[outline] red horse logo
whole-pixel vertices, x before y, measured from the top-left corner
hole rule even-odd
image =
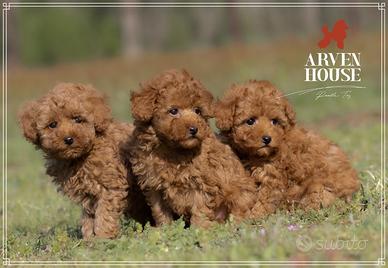
[[[344,40],[346,37],[346,31],[348,28],[348,26],[343,19],[339,19],[335,24],[332,32],[329,32],[327,25],[322,26],[322,31],[324,35],[323,39],[318,43],[319,47],[322,48],[326,48],[331,42],[332,41],[336,41],[337,45],[338,48],[343,49],[344,47]]]

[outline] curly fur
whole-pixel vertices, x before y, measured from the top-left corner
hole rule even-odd
[[[278,208],[296,206],[306,209],[316,209],[329,206],[337,198],[349,199],[359,187],[359,182],[355,171],[351,166],[346,156],[337,145],[318,135],[297,125],[294,112],[290,104],[284,96],[269,81],[248,81],[250,82],[232,86],[227,92],[223,99],[216,103],[216,125],[220,130],[224,141],[231,145],[256,183],[259,187],[258,202],[252,213],[258,217],[264,216],[274,212]],[[272,138],[267,146],[263,139],[264,135]]]
[[[19,115],[20,125],[27,140],[34,144],[45,153],[47,174],[53,177],[53,182],[58,185],[58,189],[71,199],[81,205],[83,209],[82,224],[82,233],[84,238],[96,237],[113,238],[119,233],[119,218],[125,212],[129,215],[143,222],[147,221],[147,206],[130,173],[128,164],[123,157],[126,153],[121,151],[124,146],[120,145],[131,135],[134,129],[132,125],[116,122],[112,119],[110,109],[107,105],[103,95],[90,86],[67,83],[61,83],[40,99],[27,103],[22,109]],[[74,141],[70,144],[64,141],[70,138]]]
[[[206,89],[185,70],[170,70],[159,75],[142,85],[140,89],[131,95],[132,111],[135,122],[134,140],[131,145],[130,156],[134,174],[138,177],[140,187],[144,191],[157,225],[171,222],[175,216],[183,217],[189,223],[197,226],[206,227],[217,221],[223,222],[231,213],[237,220],[249,216],[249,211],[255,202],[255,185],[246,174],[245,170],[230,148],[218,141],[208,125],[207,119],[213,115],[212,108],[213,97]],[[190,126],[199,129],[195,135],[190,134]],[[170,114],[173,108],[177,109],[177,114]]]

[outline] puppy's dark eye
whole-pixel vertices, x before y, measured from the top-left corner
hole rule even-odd
[[[53,128],[52,129],[57,127],[57,123],[58,122],[55,121],[51,122],[48,126],[49,128]]]
[[[168,110],[168,113],[171,115],[177,115],[179,111],[177,108],[172,108]]]
[[[252,117],[248,119],[247,118],[246,123],[248,125],[253,125],[256,121],[256,119]]]
[[[81,117],[79,116],[77,116],[73,118],[74,122],[78,123],[82,123],[83,121]]]
[[[194,111],[196,114],[201,115],[202,114],[202,110],[198,107],[196,107],[195,106]]]
[[[277,119],[272,119],[271,122],[272,125],[278,125],[279,124],[279,120]]]

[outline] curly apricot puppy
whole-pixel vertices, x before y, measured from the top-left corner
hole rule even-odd
[[[239,161],[230,148],[218,141],[209,126],[207,120],[212,114],[212,105],[213,97],[206,89],[185,70],[171,70],[163,73],[150,80],[131,96],[132,111],[135,122],[134,141],[132,145],[130,158],[134,173],[138,178],[140,187],[144,191],[157,225],[171,222],[175,216],[183,216],[187,223],[202,227],[207,227],[215,221],[223,222],[231,213],[238,220],[249,216],[250,209],[255,204],[256,188]]]
[[[338,197],[348,199],[359,187],[359,182],[355,171],[351,166],[346,156],[337,145],[311,131],[302,128],[296,125],[295,113],[285,97],[268,81],[250,81],[240,85],[234,85],[216,105],[216,124],[225,140],[235,151],[259,187],[258,206],[253,209],[253,215],[260,217],[270,214],[280,207],[294,205],[306,209],[315,209],[328,206]]]
[[[24,106],[19,115],[20,125],[27,140],[34,144],[43,151],[46,159],[47,174],[53,177],[53,182],[58,185],[58,190],[62,192],[72,200],[82,205],[83,210],[82,225],[82,233],[84,238],[89,238],[93,236],[105,238],[113,238],[119,233],[119,218],[125,212],[141,221],[147,220],[145,216],[142,220],[140,209],[144,209],[143,214],[147,215],[147,207],[144,198],[133,181],[128,167],[121,151],[121,142],[126,140],[132,134],[133,125],[114,122],[111,116],[110,109],[105,102],[104,96],[90,86],[67,83],[61,83],[40,99],[28,103]]]

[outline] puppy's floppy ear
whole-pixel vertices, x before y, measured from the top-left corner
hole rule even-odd
[[[214,116],[214,111],[213,96],[199,81],[192,79],[193,87],[199,90],[199,96],[201,100],[202,115],[207,119],[215,117]],[[189,75],[188,72],[187,75]]]
[[[284,97],[282,97],[282,100],[285,114],[288,120],[290,127],[294,127],[296,123],[296,112],[295,114],[294,110],[288,100]]]
[[[112,122],[113,120],[110,107],[106,104],[105,98],[101,93],[101,96],[91,98],[91,104],[94,105],[94,113],[93,111],[94,119],[94,125],[97,133],[103,133],[109,126]]]
[[[194,80],[190,73],[184,68],[183,67],[180,71],[183,76],[187,79],[192,80]],[[179,73],[179,70],[175,70],[178,71]]]
[[[92,115],[94,119],[94,126],[97,133],[103,133],[109,126],[113,120],[110,107],[107,104],[106,96],[102,93],[93,88],[91,85],[83,85],[79,84],[75,86],[83,91],[83,95],[84,99],[83,104],[86,108]]]
[[[19,112],[18,117],[19,124],[23,132],[24,137],[30,142],[37,145],[39,144],[39,137],[37,129],[36,118],[37,114],[36,109],[38,102],[36,101],[32,101],[27,103],[23,106]]]
[[[132,114],[134,119],[145,122],[150,121],[152,118],[155,106],[158,93],[157,89],[148,84],[149,85],[140,85],[141,87],[140,91],[135,91],[131,92],[131,108]]]
[[[232,95],[228,95],[222,99],[217,101],[214,106],[216,122],[216,126],[223,132],[228,131],[233,127],[233,123],[235,111],[236,101],[237,96]]]
[[[214,116],[214,109],[213,100],[213,96],[209,91],[205,90],[201,90],[201,93],[200,93],[203,104],[203,109],[202,113],[205,118],[213,118]]]

